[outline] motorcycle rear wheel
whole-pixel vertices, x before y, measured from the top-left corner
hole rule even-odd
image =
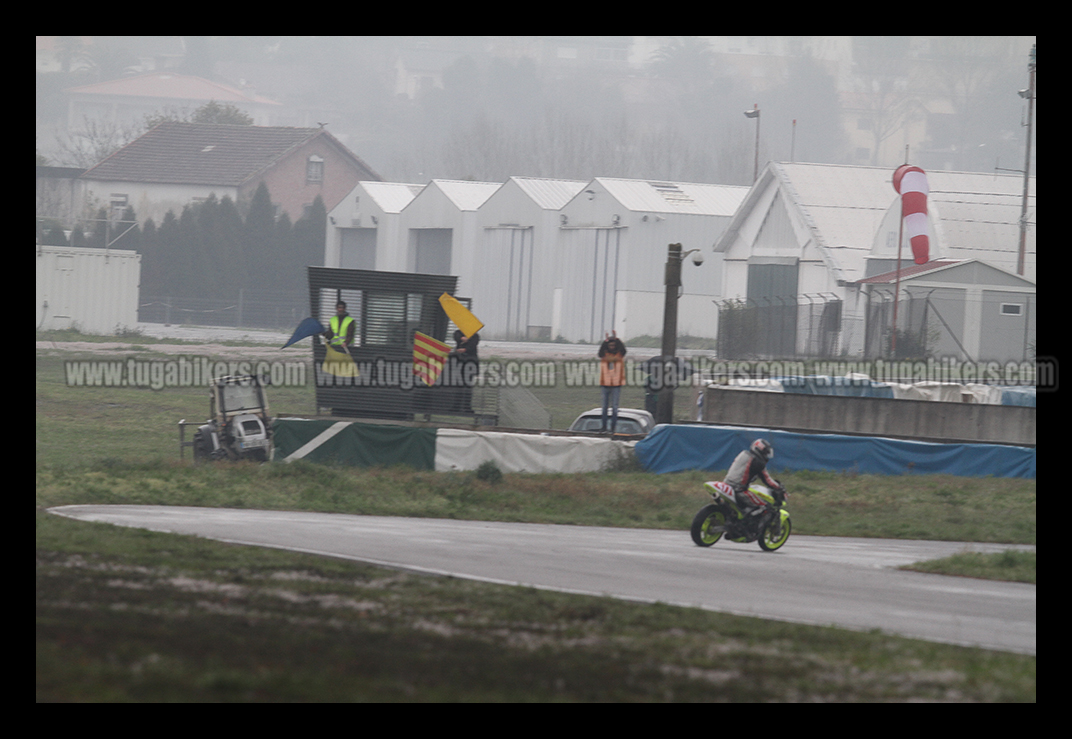
[[[695,544],[702,547],[708,547],[720,540],[726,529],[726,516],[722,507],[714,504],[709,504],[701,509],[694,518],[691,527],[691,535]]]
[[[758,540],[759,545],[763,550],[771,552],[779,549],[785,544],[789,537],[791,532],[791,519],[787,517],[781,524],[780,530],[776,537],[774,533],[775,522],[773,521],[765,525]]]

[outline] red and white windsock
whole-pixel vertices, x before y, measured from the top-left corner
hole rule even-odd
[[[905,164],[898,168],[893,175],[893,186],[902,198],[902,214],[905,229],[909,237],[915,264],[926,264],[929,260],[929,239],[927,213],[927,200],[929,189],[925,172],[920,167]]]

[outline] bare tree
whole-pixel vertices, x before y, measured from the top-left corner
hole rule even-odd
[[[70,132],[65,136],[57,136],[54,157],[57,165],[88,169],[138,137],[143,131],[142,124],[134,122],[116,122],[89,118],[84,115],[80,127]]]

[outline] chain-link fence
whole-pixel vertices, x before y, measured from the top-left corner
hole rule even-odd
[[[742,359],[804,357],[836,357],[841,351],[842,300],[830,294],[812,294],[752,299],[736,299],[716,301],[719,313],[718,332],[718,353],[720,357]]]
[[[909,359],[935,357],[954,357],[969,361],[1022,361],[1034,357],[1036,324],[1038,311],[1034,293],[1022,290],[978,289],[973,292],[950,287],[933,287],[924,289],[902,289],[895,304],[892,290],[872,290],[866,297],[865,357],[886,358]]]
[[[188,324],[211,326],[291,330],[303,319],[309,315],[310,308],[307,295],[297,291],[291,293],[245,290],[239,288],[231,298],[201,298],[174,296],[143,296],[139,305],[139,323]]]
[[[898,358],[921,358],[929,356],[937,339],[937,327],[944,320],[927,295],[914,295],[903,292],[895,306],[892,292],[876,291],[870,294],[867,306],[865,338],[865,356],[873,358],[885,357]],[[955,343],[960,345],[960,337],[950,330],[948,334]]]

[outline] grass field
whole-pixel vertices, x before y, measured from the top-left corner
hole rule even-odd
[[[429,473],[406,468],[350,469],[309,464],[196,466],[178,461],[177,420],[201,420],[208,412],[204,389],[75,388],[66,386],[63,361],[77,358],[66,352],[38,351],[36,392],[37,624],[37,699],[41,701],[571,701],[838,700],[1035,701],[1035,658],[907,640],[883,634],[787,625],[667,606],[650,606],[394,572],[365,565],[67,520],[43,513],[48,506],[75,503],[160,503],[685,529],[704,498],[700,485],[710,472],[660,476],[626,471],[578,475],[506,475],[495,483],[471,473]],[[785,474],[796,534],[899,537],[1034,544],[1035,540],[1035,481],[939,476],[883,477],[822,473]],[[1034,582],[1034,561],[1009,552],[961,572],[967,576],[1009,576]],[[273,413],[313,413],[312,388],[272,388]],[[596,405],[559,388],[562,398],[543,400],[549,408]],[[149,355],[125,350],[118,358]]]

